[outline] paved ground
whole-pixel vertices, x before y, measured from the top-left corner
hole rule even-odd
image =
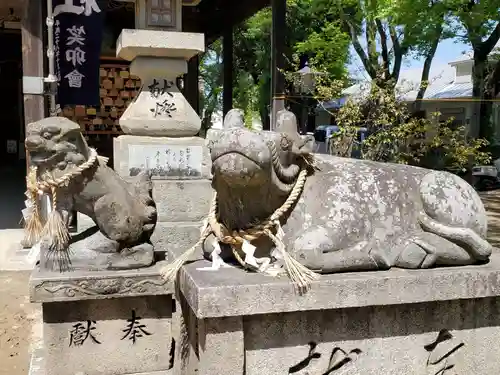
[[[30,353],[41,347],[41,310],[39,305],[29,303],[28,294],[28,283],[30,271],[33,265],[32,260],[28,256],[29,252],[21,249],[18,244],[22,237],[22,230],[0,230],[0,348],[0,375],[27,375],[30,361]],[[500,191],[481,194],[489,215],[489,239],[496,246],[500,248]],[[0,229],[2,222],[9,222],[0,220]]]
[[[30,352],[40,346],[41,332],[41,310],[39,305],[30,303],[28,297],[28,282],[30,274],[28,271],[17,272],[3,271],[0,274],[0,307],[1,311],[0,318],[0,375],[27,375],[29,370]]]
[[[496,247],[500,248],[500,191],[494,191],[485,193],[481,193],[482,200],[488,212],[489,221],[488,224],[489,224],[488,237],[491,243]]]

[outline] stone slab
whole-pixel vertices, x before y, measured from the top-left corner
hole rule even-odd
[[[180,286],[182,293],[198,318],[211,318],[330,309],[341,309],[371,306],[404,304],[463,299],[470,299],[500,296],[500,255],[494,254],[488,264],[462,267],[453,267],[423,270],[411,270],[393,269],[389,271],[346,273],[321,276],[319,281],[313,283],[310,290],[300,297],[287,277],[276,278],[254,273],[248,273],[238,268],[221,269],[215,272],[200,271],[196,268],[208,267],[210,263],[206,261],[199,261],[185,266],[181,269]]]
[[[45,373],[52,375],[71,375],[80,373],[88,375],[117,375],[166,371],[172,368],[172,356],[171,352],[172,340],[172,295],[158,295],[126,298],[112,298],[105,300],[87,300],[43,303],[44,337],[44,357]]]
[[[134,60],[137,56],[147,56],[181,58],[187,61],[196,55],[205,51],[205,41],[204,34],[169,31],[127,29],[123,29],[117,41],[116,53],[118,57],[130,61]]]
[[[210,319],[198,320],[198,337],[200,337],[198,348],[199,362],[198,373],[206,375],[233,374],[244,373],[245,365],[245,357],[243,320],[239,317],[227,317],[219,319]],[[268,374],[265,371],[260,374]]]
[[[150,295],[168,295],[173,293],[173,286],[165,282],[159,272],[166,262],[158,262],[155,266],[143,269],[122,271],[88,271],[68,272],[64,273],[44,271],[37,267],[33,272],[30,279],[30,302],[50,302],[73,301],[116,298],[130,297]]]
[[[238,375],[324,374],[395,375],[436,374],[488,375],[500,373],[500,361],[496,353],[500,348],[498,337],[500,333],[500,297],[392,305],[315,311],[306,311],[245,317],[244,337],[245,349],[245,371],[223,372]],[[227,363],[224,355],[218,362]],[[238,364],[234,360],[233,367],[238,368]]]
[[[208,216],[213,194],[210,180],[189,180],[165,181],[155,180],[153,183],[153,198],[156,202],[158,214],[158,221],[163,222],[167,221],[174,222],[198,222],[203,220]]]
[[[168,259],[173,259],[180,255],[185,251],[197,243],[200,237],[200,232],[202,224],[201,222],[158,222],[152,237],[151,240],[156,249],[165,249]],[[203,259],[201,248],[198,255],[193,259]]]
[[[28,371],[28,375],[50,375],[45,372],[43,357],[43,349],[39,349],[32,354],[30,362],[30,366]],[[159,371],[143,373],[125,374],[121,375],[173,375],[173,368],[165,371]]]
[[[153,179],[211,179],[211,160],[209,151],[203,138],[197,137],[174,138],[168,137],[154,137],[123,135],[114,139],[114,168],[121,177],[134,175],[148,168],[151,170]]]

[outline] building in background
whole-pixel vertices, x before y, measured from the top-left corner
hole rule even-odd
[[[431,117],[434,112],[441,112],[440,121],[446,121],[453,116],[455,124],[468,126],[474,118],[473,114],[475,102],[472,95],[472,72],[473,64],[472,53],[470,52],[445,65],[435,66],[431,68],[429,84],[421,104],[421,109],[426,117]],[[335,124],[335,113],[345,102],[349,98],[363,98],[370,90],[370,82],[361,82],[344,90],[342,98],[318,104],[316,124]],[[396,89],[401,95],[401,99],[407,102],[410,107],[415,103],[422,72],[422,68],[411,69],[402,70]],[[495,125],[496,140],[500,143],[500,104],[495,103],[491,122]]]

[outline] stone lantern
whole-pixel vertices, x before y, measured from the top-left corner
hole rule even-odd
[[[201,125],[201,119],[177,87],[176,79],[187,72],[187,61],[198,54],[204,52],[205,43],[203,34],[182,32],[182,0],[136,0],[136,30],[124,29],[118,39],[117,44],[117,56],[131,62],[130,73],[141,78],[143,85],[142,89],[135,101],[131,103],[120,119],[120,125],[125,134],[141,136],[171,136],[175,137],[195,135],[199,132]]]
[[[205,34],[182,32],[182,6],[196,6],[200,0],[136,0],[136,29],[124,29],[117,41],[117,56],[131,62],[130,73],[141,78],[141,90],[120,118],[119,123],[125,134],[114,139],[114,170],[126,179],[147,170],[152,177],[153,196],[158,208],[158,222],[151,241],[159,253],[167,252],[166,256],[174,258],[176,249],[188,248],[195,244],[199,235],[200,220],[209,212],[212,193],[211,184],[211,166],[210,153],[205,143],[205,139],[198,136],[201,126],[201,119],[177,86],[177,78],[187,73],[189,59],[205,51]]]

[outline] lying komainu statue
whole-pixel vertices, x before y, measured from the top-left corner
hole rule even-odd
[[[31,246],[43,237],[47,252],[42,248],[41,259],[50,252],[60,260],[61,253],[67,253],[73,269],[120,269],[144,267],[152,264],[154,252],[149,240],[156,226],[157,216],[156,206],[151,196],[151,185],[150,176],[145,173],[137,176],[134,184],[125,181],[106,165],[105,159],[97,156],[96,151],[88,147],[79,125],[65,118],[59,117],[50,117],[29,125],[25,145],[36,174],[32,179],[28,178],[28,193],[35,202],[38,189],[52,197],[52,205],[53,213],[49,215],[49,223],[40,223],[46,227],[42,233],[38,224],[32,224],[31,228],[39,227],[27,237],[26,246]],[[80,212],[90,217],[98,227],[90,236],[75,236],[69,245],[69,236],[59,233],[67,228],[71,220],[71,214],[75,211]],[[61,228],[54,233],[52,218],[61,219]],[[40,215],[36,204],[30,219]]]
[[[280,219],[284,233],[282,241],[293,257],[308,268],[321,273],[388,269],[392,267],[415,268],[467,265],[488,260],[493,248],[486,239],[487,218],[483,204],[474,189],[460,178],[450,173],[408,166],[336,157],[328,155],[314,155],[317,168],[307,179],[299,199],[289,212]],[[312,137],[299,137],[295,116],[286,110],[279,114],[277,132],[252,132],[244,127],[242,114],[235,110],[228,114],[222,131],[212,131],[209,143],[213,165],[213,187],[217,194],[218,219],[229,231],[249,228],[269,218],[285,201],[293,189],[301,170],[309,167],[306,156],[311,153],[314,142]],[[269,240],[266,244],[262,242],[257,245],[256,256],[268,256],[273,244]],[[211,241],[205,241],[204,250],[208,259],[214,248]],[[228,256],[227,247],[223,246],[222,256]]]

